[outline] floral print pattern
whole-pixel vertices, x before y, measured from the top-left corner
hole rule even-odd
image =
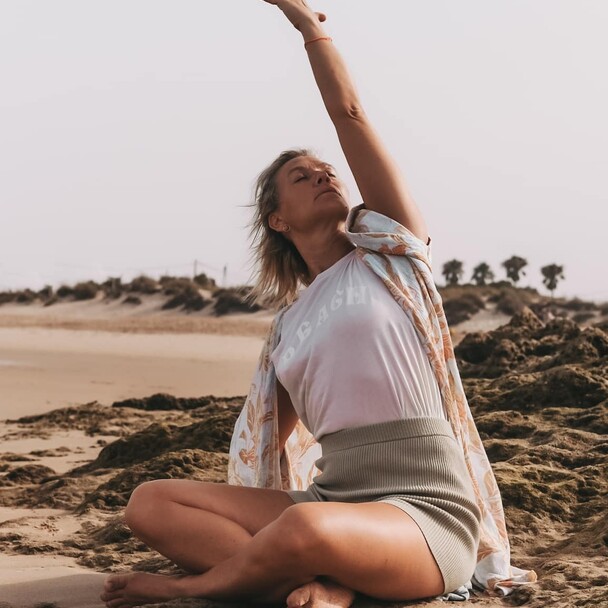
[[[469,407],[458,370],[448,325],[441,300],[432,276],[430,247],[399,223],[360,204],[350,209],[346,222],[346,234],[357,247],[356,253],[381,280],[413,323],[437,379],[448,418],[455,436],[463,450],[467,467],[482,515],[480,541],[473,583],[495,594],[507,595],[515,586],[536,581],[536,573],[510,565],[510,547],[499,489]],[[269,330],[246,401],[235,425],[229,452],[228,484],[289,490],[305,490],[319,472],[314,462],[322,456],[320,445],[299,420],[286,442],[283,454],[279,454],[276,377],[270,355],[279,341],[282,316],[291,306],[285,306],[278,311]]]

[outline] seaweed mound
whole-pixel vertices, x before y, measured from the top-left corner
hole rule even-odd
[[[37,484],[49,477],[55,475],[55,471],[47,466],[39,464],[27,464],[10,470],[0,481],[0,486],[30,484]]]
[[[483,333],[479,332],[467,334],[455,348],[461,377],[497,378],[508,372],[523,369],[527,371],[545,371],[552,368],[569,363],[602,370],[608,362],[608,335],[598,327],[582,328],[570,319],[560,318],[544,323],[527,307],[522,312],[513,316],[510,322],[492,331]]]
[[[146,428],[127,437],[119,439],[109,444],[102,449],[96,460],[79,470],[89,471],[101,468],[112,468],[130,466],[156,457],[164,453],[177,450],[198,449],[210,452],[228,453],[232,432],[238,413],[229,410],[222,414],[212,415],[202,420],[186,426],[173,425],[164,423],[155,423]]]
[[[164,393],[157,393],[148,397],[142,398],[133,398],[112,403],[112,408],[122,408],[126,407],[148,411],[178,410],[187,411],[206,407],[205,412],[208,412],[210,408],[220,409],[229,407],[238,408],[242,407],[244,399],[243,397],[222,398],[211,395],[201,397],[183,398]]]
[[[550,592],[553,585],[563,585],[566,576],[576,585],[595,589],[583,605],[595,605],[601,598],[600,587],[608,584],[608,520],[605,515],[608,478],[608,335],[597,326],[583,328],[565,317],[544,322],[526,307],[505,325],[486,333],[467,334],[454,350],[470,407],[500,488],[510,536],[514,550],[513,562],[521,567],[535,569],[539,575],[539,584],[511,596],[513,602],[534,600],[534,605],[554,604]]]
[[[77,508],[79,513],[89,508],[116,510],[125,506],[133,490],[142,483],[159,479],[188,479],[200,481],[225,482],[228,459],[227,455],[207,451],[200,449],[182,449],[166,453],[136,465],[130,466],[99,486],[92,492],[87,495]]]

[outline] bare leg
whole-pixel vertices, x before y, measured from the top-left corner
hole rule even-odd
[[[283,491],[241,487],[220,483],[209,483],[184,480],[158,480],[143,484],[133,493],[125,514],[126,522],[137,537],[188,572],[202,573],[239,552],[261,528],[277,518],[294,501]],[[323,577],[319,577],[311,585],[291,594],[292,605],[302,605],[297,602],[306,598],[305,603],[315,600],[315,605],[331,606],[337,608],[348,608],[353,602],[355,595],[353,591]],[[106,593],[112,591],[114,585],[108,580],[105,587]]]
[[[174,578],[143,574],[110,576],[112,590],[102,596],[108,607],[132,606],[180,597],[199,597],[217,600],[250,600],[268,602],[284,602],[295,589],[311,583],[320,575],[329,577],[341,585],[376,598],[397,601],[429,597],[443,592],[443,579],[419,529],[410,517],[395,506],[381,503],[330,503],[299,503],[288,509],[276,520],[257,533],[243,550],[201,575]]]
[[[285,509],[295,503],[284,491],[234,486],[223,483],[209,483],[186,480],[158,480],[142,484],[133,492],[125,513],[125,521],[135,535],[149,546],[170,559],[187,572],[202,573],[240,551],[259,530],[278,518]]]

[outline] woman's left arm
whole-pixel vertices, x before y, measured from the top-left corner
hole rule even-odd
[[[341,146],[354,177],[366,208],[379,212],[402,224],[426,244],[429,240],[425,221],[407,186],[399,168],[370,122],[364,111],[345,63],[334,44],[326,39],[309,44],[306,48],[313,73],[327,111],[336,129]],[[310,10],[305,0],[264,0],[278,6],[301,33],[305,42],[327,35],[321,24],[326,15]]]

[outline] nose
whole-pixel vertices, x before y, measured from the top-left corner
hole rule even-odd
[[[316,181],[317,184],[320,184],[324,179],[329,182],[331,179],[328,173],[324,170],[319,170],[321,171],[317,172]]]

